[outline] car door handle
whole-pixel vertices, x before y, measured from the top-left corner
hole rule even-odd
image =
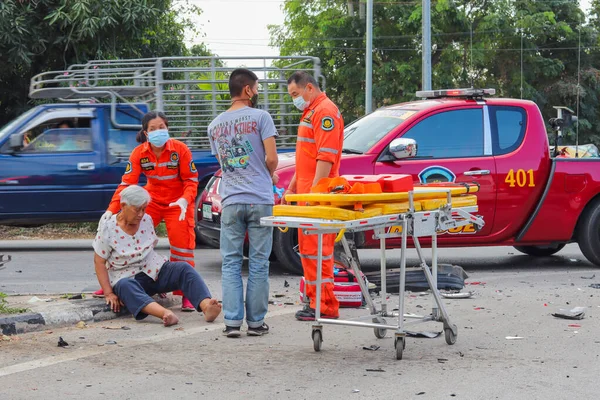
[[[490,174],[490,170],[474,170],[472,171],[468,171],[464,172],[464,175],[467,176],[475,176],[488,175]]]
[[[77,164],[77,169],[81,171],[86,171],[95,170],[95,164],[90,162],[82,162]]]

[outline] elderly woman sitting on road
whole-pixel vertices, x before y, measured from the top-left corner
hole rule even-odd
[[[162,319],[165,326],[177,324],[179,319],[174,313],[155,302],[151,296],[180,289],[198,311],[202,311],[207,322],[213,322],[221,311],[221,306],[216,299],[211,298],[209,290],[200,275],[187,262],[170,262],[153,250],[158,241],[155,233],[152,218],[144,212],[151,199],[149,193],[142,187],[132,185],[120,192],[121,212],[113,216],[102,225],[93,243],[95,269],[100,285],[104,291],[106,303],[110,305],[114,312],[119,312],[122,304],[139,320],[151,315]]]

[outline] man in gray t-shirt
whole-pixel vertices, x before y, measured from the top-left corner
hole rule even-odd
[[[258,77],[248,69],[236,69],[230,74],[229,87],[232,100],[231,107],[212,121],[207,130],[213,154],[217,156],[221,166],[222,174],[219,190],[222,200],[220,243],[222,262],[223,305],[225,328],[223,332],[229,337],[239,337],[245,310],[249,336],[260,336],[269,332],[269,326],[263,321],[268,308],[269,284],[269,258],[272,248],[272,228],[260,226],[260,218],[271,215],[274,202],[273,186],[278,180],[275,170],[278,162],[275,139],[277,133],[271,116],[266,112],[255,108],[258,100]],[[244,308],[243,283],[241,273],[245,235],[249,239],[249,273]]]

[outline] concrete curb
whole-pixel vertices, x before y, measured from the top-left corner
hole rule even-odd
[[[122,308],[121,312],[117,314],[111,311],[108,305],[106,305],[104,299],[94,299],[70,300],[64,300],[47,303],[37,303],[37,310],[23,314],[11,315],[0,318],[0,330],[2,335],[13,335],[44,330],[57,327],[76,325],[79,321],[90,322],[96,322],[114,319],[119,317],[132,315],[126,309]],[[172,298],[156,300],[162,305],[168,308],[174,306],[175,303]]]
[[[0,251],[8,252],[9,251],[36,251],[59,250],[83,250],[92,251],[92,239],[66,239],[64,240],[4,240],[0,241]],[[167,238],[160,238],[156,249],[169,249],[169,242]]]

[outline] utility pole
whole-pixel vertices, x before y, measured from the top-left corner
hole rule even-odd
[[[371,113],[372,109],[372,59],[373,51],[372,47],[373,27],[373,0],[367,0],[366,21],[366,89],[365,110],[365,114]]]
[[[431,90],[432,86],[431,79],[431,7],[430,0],[422,0],[422,38],[423,36],[422,45],[422,90]]]

